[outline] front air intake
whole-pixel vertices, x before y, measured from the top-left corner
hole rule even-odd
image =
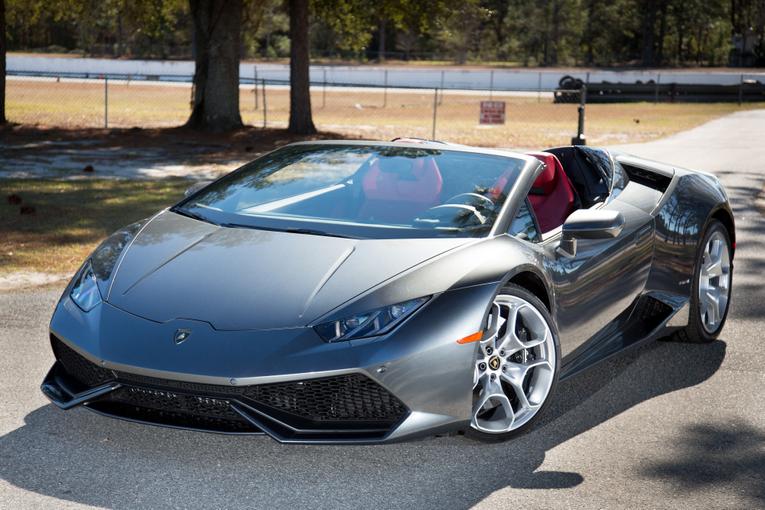
[[[383,438],[408,415],[409,411],[399,399],[366,375],[358,373],[259,385],[237,386],[199,383],[152,377],[128,372],[108,370],[90,361],[51,334],[53,350],[63,371],[83,391],[112,381],[120,385],[115,390],[85,403],[87,407],[106,415],[155,424],[227,433],[251,433],[263,430],[280,440],[309,441],[374,440]]]

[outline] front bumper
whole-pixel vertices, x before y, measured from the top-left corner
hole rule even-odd
[[[218,332],[206,325],[183,320],[159,325],[105,304],[85,314],[65,297],[59,305],[51,323],[51,341],[57,361],[42,384],[43,393],[62,409],[81,406],[102,414],[144,423],[214,432],[245,434],[266,433],[280,442],[321,443],[366,443],[389,442],[464,429],[469,421],[474,344],[460,345],[455,342],[479,328],[494,287],[486,285],[450,292],[447,299],[436,299],[388,337],[345,344],[324,344],[310,331]],[[178,326],[194,328],[192,339],[174,346],[171,334]]]
[[[103,368],[90,361],[53,335],[52,344],[57,360],[42,384],[42,392],[59,407],[67,409],[80,405],[105,415],[145,423],[213,432],[247,434],[266,433],[282,442],[376,442],[384,439],[410,416],[410,412],[402,402],[379,385],[361,373],[354,373],[289,382],[247,386],[226,386],[167,380]]]

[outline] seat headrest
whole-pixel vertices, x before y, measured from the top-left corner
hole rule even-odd
[[[529,152],[527,154],[536,158],[542,162],[545,166],[542,172],[536,179],[532,187],[540,191],[545,194],[547,194],[553,191],[557,182],[558,177],[563,171],[562,165],[555,155],[547,152]]]
[[[414,159],[401,156],[382,156],[377,159],[376,164],[381,172],[390,173],[395,173],[401,175],[410,175],[413,169],[414,163],[421,163],[421,160]]]
[[[436,199],[442,190],[443,180],[437,165],[433,157],[417,158],[411,158],[398,156],[380,157],[373,161],[362,182],[362,189],[368,199],[381,199],[397,201],[419,201],[428,202]]]

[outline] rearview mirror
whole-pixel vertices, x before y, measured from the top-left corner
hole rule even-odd
[[[194,194],[211,183],[213,181],[200,181],[193,184],[184,191],[184,197],[188,197]]]
[[[576,256],[577,239],[604,239],[617,237],[621,232],[624,226],[625,220],[620,211],[593,209],[591,210],[577,210],[568,217],[562,227],[562,236],[559,249],[569,256]]]

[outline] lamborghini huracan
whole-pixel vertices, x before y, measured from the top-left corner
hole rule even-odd
[[[711,342],[721,333],[729,307],[735,242],[734,219],[725,190],[715,176],[595,148],[573,145],[528,153],[468,147],[439,142],[405,139],[391,142],[337,141],[293,143],[269,153],[211,183],[191,188],[180,203],[110,235],[85,261],[63,293],[50,323],[50,340],[56,361],[41,386],[45,395],[63,410],[80,406],[100,414],[143,423],[223,433],[266,434],[283,443],[373,443],[460,432],[485,440],[502,440],[529,430],[554,398],[558,382],[628,348],[665,336],[688,342]]]

